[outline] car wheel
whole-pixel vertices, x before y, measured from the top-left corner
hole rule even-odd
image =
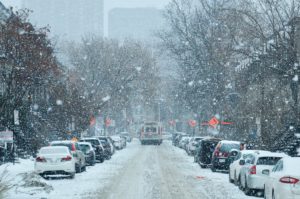
[[[252,189],[249,188],[247,184],[247,181],[245,181],[245,186],[244,193],[249,196],[253,195],[252,194]]]
[[[206,169],[206,165],[201,165],[200,163],[200,167],[204,169],[205,167]]]
[[[81,166],[77,164],[76,165],[76,170],[75,168],[76,172],[77,173],[81,173]]]
[[[70,177],[70,179],[74,179],[75,177],[75,173],[70,173],[69,179]]]
[[[212,165],[211,170],[212,172],[216,172],[216,169],[214,165]]]
[[[239,183],[238,185],[239,189],[243,191],[244,189],[243,185],[242,184],[241,177],[240,174],[238,179]]]
[[[231,173],[229,169],[229,176],[228,174],[229,178],[229,182],[232,183],[235,181],[231,179]]]
[[[236,172],[235,170],[234,179],[234,184],[237,186],[239,186],[239,181],[237,177],[236,176]]]
[[[82,169],[83,172],[87,171],[86,170],[86,164]]]

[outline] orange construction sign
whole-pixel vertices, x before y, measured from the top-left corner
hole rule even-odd
[[[224,125],[228,125],[233,124],[232,122],[228,122],[220,121],[214,116],[212,119],[207,122],[202,123],[202,125],[208,125],[214,128],[218,127],[216,126],[220,124]]]

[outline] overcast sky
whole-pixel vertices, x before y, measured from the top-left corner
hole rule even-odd
[[[105,13],[104,20],[104,29],[105,29],[104,33],[107,37],[107,18],[109,10],[113,9],[111,8],[122,7],[128,8],[143,7],[153,7],[162,9],[163,8],[172,0],[104,0],[105,4],[104,15]],[[16,8],[17,9],[21,8],[21,4],[22,0],[0,0],[4,5],[8,7],[12,6]],[[43,1],[48,1],[46,0],[40,0]],[[64,1],[69,1],[67,0],[61,0]],[[50,1],[52,0],[47,0]],[[71,1],[73,0],[68,0]]]

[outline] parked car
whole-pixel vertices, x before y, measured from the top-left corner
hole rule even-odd
[[[273,198],[280,199],[282,198],[287,199],[299,199],[300,197],[300,172],[299,168],[300,162],[300,157],[285,157],[280,160],[277,163],[273,168],[272,170],[268,169],[263,170],[262,172],[267,176],[267,180],[265,181],[264,190],[264,195],[265,199],[275,199]]]
[[[122,148],[126,148],[127,144],[126,137],[122,135],[120,135],[122,146]]]
[[[201,168],[205,168],[212,165],[212,155],[214,151],[216,146],[221,140],[222,139],[214,138],[205,138],[199,142],[199,145],[196,150],[194,158],[194,161],[198,163],[201,167]]]
[[[113,145],[114,145],[116,149],[121,150],[119,149],[123,149],[123,142],[120,136],[110,136],[113,141]]]
[[[182,132],[176,132],[174,135],[173,145],[175,146],[179,146],[179,143],[181,139],[183,136],[187,136],[187,134]]]
[[[42,147],[39,151],[35,160],[34,166],[35,170],[35,172],[42,176],[42,177],[46,178],[50,175],[67,175],[71,177],[69,178],[74,178],[76,170],[75,168],[76,162],[76,161],[68,147],[64,146],[51,146],[49,147]]]
[[[232,149],[236,149],[239,150],[240,148],[240,142],[236,141],[233,141],[223,140],[219,142],[215,148],[215,149],[212,156],[212,164],[211,169],[214,173],[217,170],[223,170],[225,171],[229,169],[229,166],[230,162],[228,158],[229,154]]]
[[[257,153],[251,154],[248,156],[250,157],[245,160],[240,160],[241,165],[245,165],[241,168],[240,173],[240,188],[244,191],[246,195],[250,195],[254,194],[258,191],[262,191],[264,189],[264,185],[268,177],[261,172],[266,169],[267,169],[271,170],[274,166],[281,158],[286,157],[287,157],[287,155],[282,153],[274,153],[266,151],[265,151]]]
[[[100,161],[100,163],[104,162],[105,158],[105,152],[103,147],[102,144],[98,138],[88,137],[90,138],[81,138],[80,141],[83,142],[87,142],[91,143],[91,144],[95,151],[96,156],[96,160]]]
[[[96,161],[96,154],[94,149],[91,144],[92,143],[86,142],[79,142],[80,147],[83,152],[85,156],[85,159],[87,164],[92,166],[95,165]]]
[[[187,136],[182,136],[179,142],[179,148],[185,149],[184,148],[187,143],[188,143],[189,137]]]
[[[107,160],[111,159],[112,154],[111,153],[111,148],[109,142],[107,140],[99,139],[104,149],[104,153],[105,157]]]
[[[196,151],[196,146],[199,142],[201,140],[205,138],[201,137],[192,137],[189,142],[186,148],[187,148],[187,152],[189,156],[190,155],[194,156]]]
[[[71,152],[73,157],[74,157],[76,164],[76,172],[79,173],[86,170],[86,166],[85,157],[84,153],[82,152],[80,147],[78,143],[73,141],[54,141],[50,143],[50,146],[64,146],[68,147]]]
[[[127,142],[131,142],[132,140],[132,138],[130,134],[128,133],[130,132],[121,132],[120,135],[125,137]]]
[[[110,147],[110,151],[111,157],[115,152],[115,148],[113,144],[113,140],[108,136],[98,136],[97,138],[100,140],[104,140],[108,142]]]
[[[233,183],[238,186],[240,182],[240,169],[241,169],[243,165],[241,164],[240,160],[246,160],[247,158],[251,158],[251,154],[255,153],[259,153],[259,151],[251,150],[241,150],[243,151],[239,151],[237,155],[231,164],[230,163],[229,170],[229,180],[232,184]]]

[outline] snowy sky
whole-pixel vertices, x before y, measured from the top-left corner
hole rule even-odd
[[[171,0],[104,0],[105,4],[105,11],[104,21],[105,31],[105,35],[107,35],[107,17],[109,10],[113,9],[111,8],[122,7],[130,8],[141,7],[153,7],[162,9],[162,8],[168,4]],[[0,0],[5,6],[13,6],[17,8],[21,8],[22,0]],[[44,1],[46,0],[42,0]],[[47,0],[49,1],[51,0]]]

